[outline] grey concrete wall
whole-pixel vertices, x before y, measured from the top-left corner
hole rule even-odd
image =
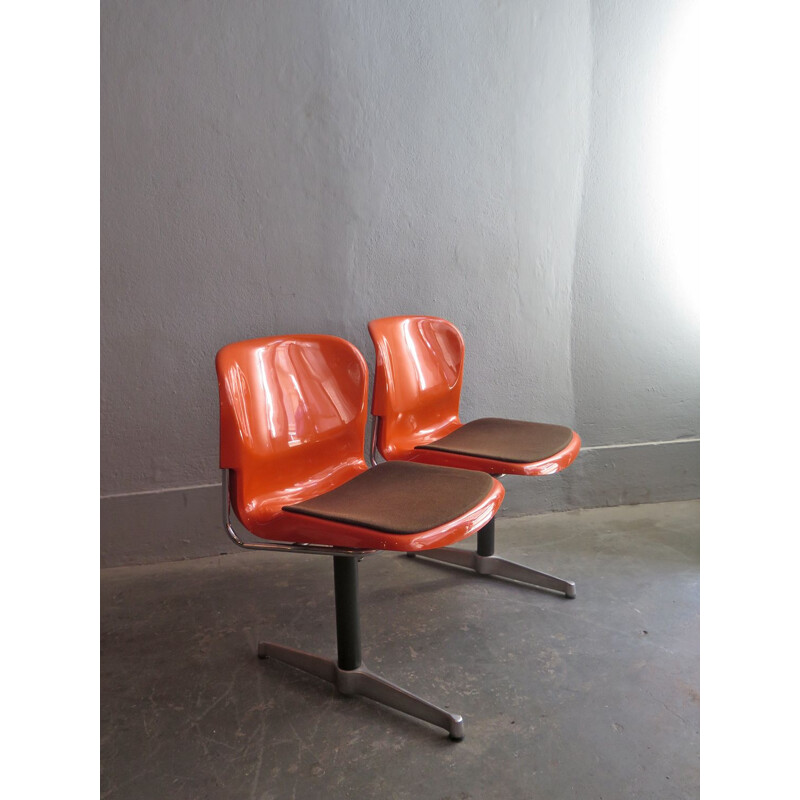
[[[574,425],[588,448],[571,470],[540,482],[509,480],[506,514],[697,496],[698,388],[696,327],[662,286],[663,243],[646,218],[650,188],[637,177],[647,162],[648,104],[681,2],[339,2],[104,1],[102,5],[102,272],[102,555],[106,564],[195,556],[227,549],[217,522],[217,391],[212,358],[219,347],[237,339],[290,332],[324,332],[346,337],[374,361],[365,323],[373,317],[406,312],[442,315],[459,325],[468,345],[462,417],[501,415]]]

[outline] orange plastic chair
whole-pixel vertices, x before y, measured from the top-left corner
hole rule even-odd
[[[484,418],[463,424],[458,415],[463,376],[464,342],[459,330],[447,320],[428,316],[396,316],[371,321],[368,327],[376,352],[376,371],[372,407],[371,462],[377,464],[376,452],[390,463],[403,462],[453,467],[484,472],[498,477],[505,474],[526,475],[548,475],[567,468],[578,455],[581,441],[577,433],[566,427],[518,420]],[[423,554],[428,558],[470,568],[481,574],[490,574],[561,592],[570,599],[576,596],[575,583],[495,556],[494,519],[477,534],[477,553],[446,547]]]
[[[369,671],[362,665],[356,565],[364,556],[382,550],[417,552],[463,539],[480,529],[496,514],[505,493],[501,483],[470,471],[396,462],[369,469],[364,458],[368,381],[366,361],[352,344],[332,336],[286,336],[243,341],[222,347],[216,358],[220,403],[220,465],[223,470],[223,521],[228,535],[240,548],[333,556],[338,658],[334,661],[270,642],[259,642],[257,656],[274,658],[333,683],[342,694],[364,696],[446,729],[454,740],[463,738],[463,719],[408,692]],[[231,506],[242,525],[262,541],[245,541],[232,526]]]

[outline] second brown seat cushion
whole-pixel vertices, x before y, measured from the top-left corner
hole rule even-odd
[[[567,427],[540,423],[494,418],[483,418],[468,423],[442,438],[428,444],[419,446],[415,449],[434,450],[516,463],[528,463],[540,461],[553,456],[568,446],[573,436],[573,431]]]
[[[317,497],[295,505],[285,506],[283,510],[396,534],[414,534],[430,530],[457,518],[482,502],[492,490],[493,480],[487,473],[404,462],[385,462],[365,471],[341,486]]]

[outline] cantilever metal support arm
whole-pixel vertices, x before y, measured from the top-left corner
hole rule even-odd
[[[230,477],[228,469],[223,469],[222,490],[222,502],[223,524],[228,537],[238,546],[244,549],[254,550],[316,554],[335,556],[348,556],[360,558],[376,552],[376,550],[318,545],[313,545],[265,540],[258,542],[245,542],[234,529],[231,521],[230,486]]]

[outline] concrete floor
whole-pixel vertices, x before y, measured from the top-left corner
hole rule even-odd
[[[102,572],[101,717],[101,797],[110,799],[291,798],[398,798],[447,800],[529,798],[553,799],[692,798],[699,797],[699,503],[694,501],[577,511],[497,521],[497,554],[577,581],[577,600],[387,552],[363,559],[360,569],[364,661],[375,672],[464,716],[467,737],[454,744],[444,731],[364,699],[342,697],[327,683],[255,654],[257,641],[265,638],[335,658],[332,565],[328,557],[244,552],[232,555],[151,566],[108,569]]]

